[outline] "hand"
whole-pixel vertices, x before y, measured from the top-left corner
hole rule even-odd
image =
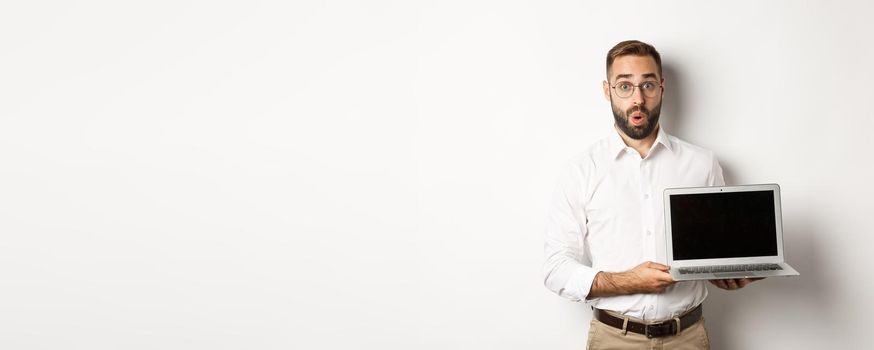
[[[728,279],[710,280],[711,283],[718,287],[722,289],[729,290],[734,290],[742,288],[751,283],[755,281],[761,280],[765,278],[744,278],[742,279]]]
[[[669,267],[665,265],[649,261],[639,265],[626,273],[632,277],[635,287],[631,288],[638,293],[661,293],[669,286],[675,283],[669,272]]]

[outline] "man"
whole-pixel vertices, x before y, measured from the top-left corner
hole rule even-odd
[[[584,300],[595,310],[588,339],[588,349],[635,349],[639,348],[692,349],[710,349],[701,314],[701,304],[707,295],[706,285],[702,281],[674,282],[666,267],[663,199],[664,188],[724,185],[722,170],[713,153],[667,134],[658,124],[665,86],[659,53],[649,44],[633,40],[619,43],[607,53],[607,80],[603,82],[604,97],[611,103],[616,131],[590,147],[588,151],[574,159],[560,180],[550,211],[546,234],[545,286],[560,296],[577,301]],[[745,287],[752,279],[711,281],[718,287],[730,290]]]

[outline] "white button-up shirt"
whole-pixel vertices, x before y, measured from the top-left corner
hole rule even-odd
[[[641,158],[638,152],[625,144],[617,131],[596,143],[585,153],[573,159],[560,179],[551,205],[545,237],[546,262],[544,268],[546,287],[561,296],[575,301],[586,300],[595,276],[599,271],[612,272],[626,271],[645,261],[651,261],[666,264],[666,247],[663,193],[665,188],[711,186],[724,185],[722,170],[713,152],[691,144],[669,135],[660,127],[655,141],[646,158]],[[677,316],[703,302],[707,295],[707,289],[703,281],[677,282],[659,294],[637,294],[587,299],[592,306],[647,320],[664,320]]]

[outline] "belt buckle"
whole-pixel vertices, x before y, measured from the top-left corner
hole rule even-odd
[[[667,335],[671,335],[676,333],[676,324],[674,320],[670,320],[662,323],[646,325],[644,328],[645,332],[644,331],[646,338],[662,337]]]

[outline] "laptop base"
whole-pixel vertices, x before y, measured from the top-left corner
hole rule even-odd
[[[681,274],[678,268],[673,267],[669,270],[672,277],[675,281],[708,280],[723,279],[760,278],[769,277],[794,276],[800,275],[797,271],[786,263],[778,263],[783,270],[755,271],[723,272],[709,273],[694,273]]]

